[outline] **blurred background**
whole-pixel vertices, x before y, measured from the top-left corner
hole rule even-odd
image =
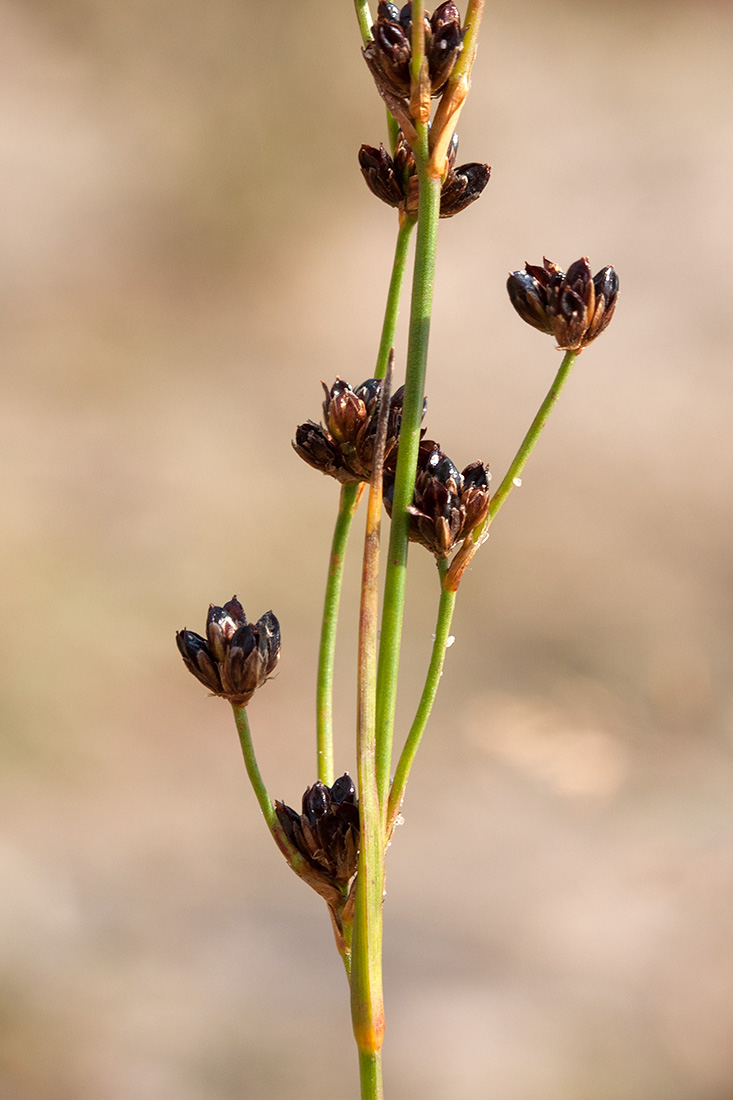
[[[273,607],[284,628],[280,671],[249,708],[262,769],[273,795],[294,805],[314,778],[313,691],[319,612],[338,487],[299,462],[289,445],[297,423],[320,414],[320,379],[362,382],[373,370],[397,217],[368,193],[355,162],[359,143],[385,140],[384,112],[359,55],[358,28],[349,2],[266,5],[247,0],[0,0],[0,143],[2,710],[0,789],[0,1100],[324,1100],[358,1095],[346,987],[323,904],[287,870],[263,827],[242,766],[230,711],[187,676],[173,643],[176,628],[202,629],[208,604],[239,596],[253,619]],[[390,1100],[729,1100],[733,1095],[733,694],[731,688],[731,344],[733,5],[723,2],[590,4],[497,0],[488,6],[458,161],[490,161],[494,175],[480,202],[441,227],[429,385],[429,429],[460,467],[482,457],[501,478],[559,363],[551,341],[518,321],[503,290],[507,272],[546,255],[564,267],[582,255],[619,269],[623,294],[612,327],[584,356],[525,473],[463,584],[441,692],[411,783],[387,869],[385,1082]],[[399,719],[403,732],[422,688],[438,594],[432,558],[413,549]],[[354,623],[360,550],[350,547],[337,707],[339,770],[353,769]]]

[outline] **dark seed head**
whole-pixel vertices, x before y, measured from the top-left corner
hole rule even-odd
[[[222,606],[211,605],[207,617],[207,639],[186,629],[175,635],[178,647],[188,670],[214,694],[227,698],[233,703],[246,705],[254,693],[271,675],[278,661],[280,652],[280,629],[277,619],[270,610],[254,624],[248,623],[241,605],[236,597]]]
[[[413,503],[410,507],[410,539],[423,545],[438,558],[447,558],[459,543],[487,516],[489,504],[489,476],[488,466],[480,462],[471,463],[461,474],[455,465],[433,440],[423,440],[420,445]],[[385,471],[385,505],[391,516],[394,487],[394,470]]]
[[[303,793],[301,815],[280,801],[275,803],[277,817],[288,838],[306,862],[305,873],[301,876],[318,892],[327,897],[330,891],[344,892],[356,872],[359,847],[359,812],[354,785],[348,774],[343,774],[330,788],[318,781]]]
[[[619,278],[612,267],[605,267],[593,277],[588,259],[584,257],[572,263],[566,273],[545,258],[543,268],[526,263],[524,271],[516,271],[509,276],[507,287],[512,304],[524,321],[541,331],[553,334],[560,349],[579,352],[597,337],[608,325],[613,314],[618,296]]]

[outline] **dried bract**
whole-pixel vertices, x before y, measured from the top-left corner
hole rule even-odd
[[[302,813],[298,814],[295,810],[279,801],[274,802],[278,819],[288,839],[307,863],[307,873],[301,876],[322,895],[328,897],[333,889],[345,893],[357,869],[360,831],[358,803],[354,785],[348,774],[343,774],[330,788],[319,781],[305,791],[302,800]]]
[[[256,690],[263,685],[273,672],[279,659],[281,640],[278,620],[270,610],[254,624],[248,624],[242,605],[234,598],[223,606],[211,605],[207,617],[206,638],[186,629],[175,634],[178,647],[188,670],[214,694],[228,699],[233,704],[247,705]]]
[[[461,473],[433,440],[423,440],[420,445],[413,503],[410,508],[410,539],[423,545],[439,559],[447,558],[459,543],[486,518],[489,508],[489,466],[479,461],[472,463]],[[385,470],[385,506],[391,517],[394,489],[394,469]]]
[[[593,277],[588,259],[584,257],[574,262],[565,273],[556,265],[545,258],[542,267],[526,264],[524,270],[511,273],[507,282],[508,293],[515,309],[525,322],[543,332],[553,335],[560,350],[579,352],[597,337],[608,325],[615,309],[619,291],[619,279],[613,267],[606,266]]]
[[[325,393],[323,426],[310,421],[298,426],[293,446],[296,452],[310,465],[344,484],[357,481],[368,482],[371,477],[382,381],[370,378],[355,389],[338,377],[330,389],[323,383]],[[404,387],[400,387],[391,397],[387,433],[386,452],[387,456],[396,448],[401,424]]]

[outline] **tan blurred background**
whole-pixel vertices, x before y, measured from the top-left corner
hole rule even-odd
[[[262,4],[247,0],[0,0],[0,277],[2,288],[2,727],[0,789],[0,1100],[325,1100],[358,1094],[345,986],[323,905],[285,869],[257,815],[227,709],[187,677],[172,641],[176,627],[202,628],[207,604],[239,595],[254,618],[272,606],[284,626],[281,671],[250,707],[254,733],[271,793],[294,804],[314,777],[313,685],[319,609],[336,486],[301,464],[289,447],[295,424],[320,412],[319,378],[359,381],[371,375],[395,230],[395,215],[368,194],[355,163],[359,144],[384,139],[383,113],[362,62],[350,3]],[[500,477],[549,383],[557,353],[509,311],[505,273],[545,254],[565,266],[583,253],[619,269],[623,295],[612,328],[583,358],[539,448],[463,586],[444,683],[389,859],[386,950],[388,1017],[385,1068],[389,1100],[730,1100],[733,1095],[733,762],[731,668],[731,254],[733,247],[733,7],[727,3],[590,4],[498,1],[488,5],[473,93],[461,129],[461,159],[491,161],[494,177],[479,204],[442,226],[429,386],[429,429],[460,466],[482,456]],[[437,588],[428,554],[414,551],[400,721],[410,720],[429,651]],[[353,618],[345,626],[338,702],[339,768],[353,768]],[[354,611],[358,546],[353,546],[345,610]]]

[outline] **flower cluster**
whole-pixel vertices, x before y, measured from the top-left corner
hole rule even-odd
[[[423,545],[439,559],[447,558],[458,544],[487,517],[490,502],[489,491],[490,474],[488,465],[478,461],[471,463],[461,473],[433,440],[423,440],[420,445],[413,502],[409,509],[410,517],[410,539]],[[384,482],[384,500],[387,511],[391,517],[394,488],[394,469],[385,469]]]
[[[371,476],[382,382],[377,379],[368,379],[355,389],[338,377],[330,389],[322,383],[326,395],[323,406],[324,424],[320,425],[310,420],[298,426],[293,446],[300,457],[310,465],[344,484],[359,481],[368,482]],[[404,387],[400,387],[391,397],[385,453],[388,457],[396,447],[400,432]]]
[[[506,284],[512,305],[525,322],[539,330],[554,336],[560,350],[579,352],[603,332],[612,318],[619,292],[619,278],[613,267],[607,265],[593,277],[588,259],[584,257],[574,262],[565,273],[555,264],[545,258],[542,267],[526,264],[524,270],[511,273]]]
[[[418,200],[418,185],[415,158],[401,130],[395,146],[394,157],[390,157],[382,144],[377,148],[363,144],[359,151],[359,162],[365,181],[373,194],[387,204],[412,217],[417,216]],[[454,133],[447,155],[447,174],[442,184],[440,204],[440,218],[452,217],[463,210],[480,197],[489,180],[491,170],[489,165],[472,162],[454,168],[458,146],[458,138]]]
[[[188,670],[215,695],[227,698],[231,703],[246,705],[254,693],[270,677],[278,662],[281,644],[279,623],[272,611],[266,612],[255,624],[249,624],[239,601],[234,597],[222,606],[211,605],[208,612],[205,637],[186,629],[175,634],[178,647]]]
[[[410,65],[412,56],[412,6],[409,2],[400,9],[394,4],[380,0],[376,22],[371,29],[373,40],[364,48],[364,56],[381,94],[393,97],[406,105],[411,93]],[[427,60],[431,95],[436,96],[440,94],[449,78],[462,48],[464,32],[461,26],[459,11],[452,0],[447,0],[435,9],[430,19],[425,13],[425,56]]]
[[[343,774],[330,788],[319,781],[307,789],[302,797],[302,814],[279,801],[274,802],[278,819],[289,841],[306,862],[308,874],[303,876],[317,892],[327,895],[334,888],[344,893],[357,870],[360,832],[359,811],[354,784],[348,774]]]

